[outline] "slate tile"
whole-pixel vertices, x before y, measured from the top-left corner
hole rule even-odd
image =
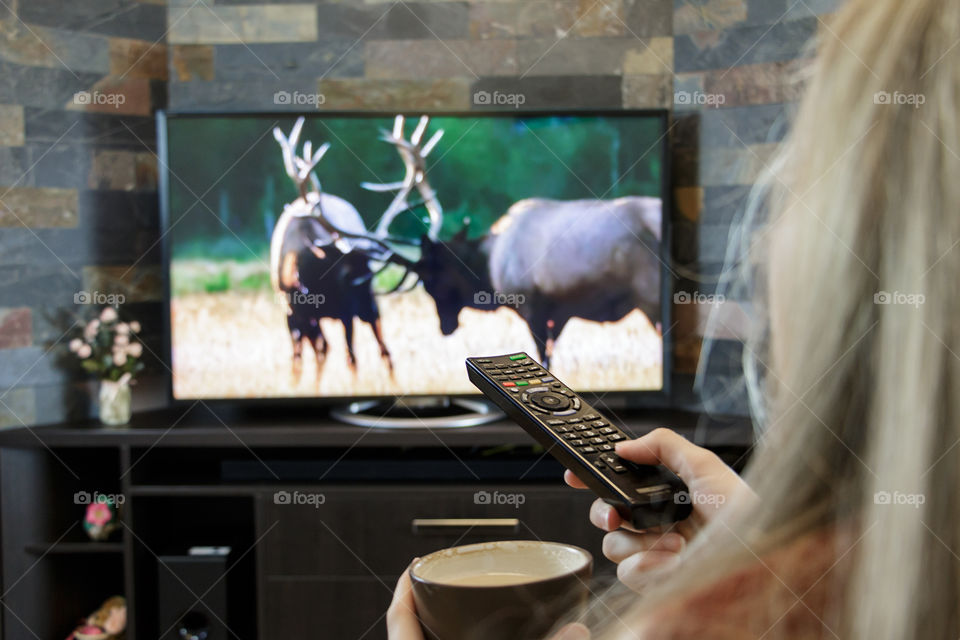
[[[673,8],[670,2],[665,0],[624,0],[624,9],[627,34],[639,38],[646,38],[660,36],[671,36],[673,32]]]
[[[0,147],[21,146],[24,144],[24,114],[22,105],[14,105],[0,104]]]
[[[26,27],[23,22],[15,21],[0,22],[0,60],[27,66],[39,66],[66,70],[76,73],[86,72],[103,74],[109,72],[108,38],[93,34],[38,26]]]
[[[623,103],[622,78],[614,75],[598,76],[530,76],[523,78],[483,78],[473,83],[471,89],[472,103],[471,108],[479,110],[489,109],[500,110],[504,107],[496,104],[493,100],[479,99],[478,92],[482,97],[484,92],[492,96],[494,92],[510,95],[523,95],[522,109],[570,109],[575,108],[588,109],[621,108]]]
[[[170,47],[171,53],[170,68],[172,75],[171,82],[185,82],[195,80],[213,80],[214,74],[214,49],[212,45],[174,45]]]
[[[73,227],[77,225],[77,191],[72,189],[27,187],[14,187],[4,191],[2,203],[0,203],[0,227],[17,227],[26,226],[30,228]]]
[[[779,23],[771,27],[762,25],[732,28],[716,32],[678,35],[675,39],[675,68],[680,72],[708,69],[723,69],[738,65],[785,61],[799,57],[804,51],[807,43],[816,33],[816,19],[808,18]]]
[[[324,77],[355,77],[364,75],[363,46],[352,39],[342,38],[325,38],[320,42],[301,43],[234,45],[215,45],[212,56],[216,61],[214,75],[218,81],[240,81],[257,78],[265,80],[282,80],[290,78],[313,79]]]
[[[82,73],[74,74],[64,68],[31,67],[0,61],[0,103],[15,104],[46,109],[62,109],[70,102],[77,91],[87,89],[96,83],[102,77],[98,74]]]
[[[469,10],[466,2],[403,2],[403,3],[355,5],[344,3],[325,3],[317,5],[318,34],[321,39],[327,36],[361,38],[365,40],[388,39],[444,39],[463,38],[469,35]]]
[[[89,32],[111,36],[135,38],[155,42],[163,39],[166,28],[166,7],[159,4],[139,2],[132,0],[73,0],[66,2],[59,0],[31,0],[19,3],[19,18],[31,25],[40,25],[74,31]]]
[[[33,341],[32,330],[31,311],[29,307],[0,307],[0,349],[6,349],[30,346]]]
[[[307,42],[317,40],[317,6],[310,4],[257,5],[232,6],[212,5],[200,3],[185,7],[169,7],[168,12],[169,30],[167,34],[167,44],[243,44],[278,42]]]
[[[510,40],[491,40],[479,41],[457,40],[382,40],[365,43],[366,74],[368,78],[396,79],[409,78],[470,77],[505,75],[516,75],[517,69],[516,41]]]
[[[402,110],[407,109],[444,110],[467,109],[470,104],[470,86],[464,78],[442,78],[440,79],[406,80],[374,79],[326,79],[319,82],[319,91],[325,96],[324,109]]]

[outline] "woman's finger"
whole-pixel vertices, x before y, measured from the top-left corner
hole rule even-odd
[[[679,561],[679,556],[676,552],[664,551],[649,551],[635,554],[618,564],[617,571],[618,579],[631,589],[639,591],[649,583],[651,569],[664,569]]]
[[[716,464],[720,460],[709,451],[694,444],[682,436],[667,428],[658,428],[639,438],[616,443],[616,453],[621,457],[639,464],[657,465],[662,464],[678,475],[682,479],[688,483],[700,473],[702,468],[710,463]]]
[[[564,475],[564,481],[570,486],[574,488],[581,489],[587,489],[588,487],[574,474],[569,470],[565,470]]]
[[[392,600],[387,612],[387,621],[388,639],[393,640],[425,640],[417,616],[408,566],[401,575],[397,583]],[[419,559],[419,557],[412,562],[410,566]]]
[[[685,544],[684,538],[678,533],[673,532],[667,533],[635,533],[620,529],[604,536],[602,547],[604,556],[616,563],[620,563],[629,557],[639,553],[654,551],[664,551],[676,554],[682,550]]]
[[[591,506],[589,517],[592,524],[597,527],[605,531],[615,531],[621,524],[621,518],[615,509],[600,499],[596,499]]]

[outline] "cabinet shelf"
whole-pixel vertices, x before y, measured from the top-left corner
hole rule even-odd
[[[37,556],[54,555],[97,554],[118,554],[123,552],[123,542],[100,542],[86,541],[80,542],[70,541],[72,542],[46,543],[28,543],[24,548],[27,553]]]

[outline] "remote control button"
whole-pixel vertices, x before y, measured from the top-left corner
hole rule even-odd
[[[551,377],[546,377],[542,378],[542,380],[544,383],[553,382],[555,381],[555,378]]]
[[[577,424],[575,427],[576,430],[581,431],[586,431],[591,429],[590,425],[584,424]]]
[[[516,384],[518,386],[528,386],[529,384],[529,382],[528,381],[520,380],[521,381],[517,381]]]
[[[593,423],[593,426],[598,427],[598,428],[608,426],[606,422],[602,421],[598,421]]]
[[[588,446],[581,449],[581,453],[586,454],[591,454],[596,453],[597,450],[593,447],[592,446]]]
[[[599,460],[595,460],[593,463],[594,466],[599,469],[603,469],[607,467],[606,466],[603,462]]]
[[[534,365],[532,366],[527,367],[527,371],[536,372],[540,370],[540,369],[538,366]]]
[[[560,389],[562,388],[562,384],[558,383],[559,382],[555,382],[550,386],[556,389]]]
[[[530,402],[535,406],[551,411],[562,411],[567,410],[570,406],[570,401],[565,397],[549,392],[542,393],[530,393]]]
[[[581,437],[591,438],[595,438],[598,437],[598,433],[594,431],[590,430],[586,430],[581,433]]]
[[[614,446],[609,444],[604,444],[597,447],[601,451],[608,452],[616,450]]]
[[[577,447],[584,446],[587,444],[585,440],[579,439],[570,439],[569,441],[571,446]]]
[[[551,426],[557,426],[564,425],[566,421],[562,420],[554,419],[550,419],[546,421],[546,423]]]
[[[620,465],[614,465],[610,468],[616,473],[625,473],[627,470],[626,466]]]
[[[586,420],[597,420],[601,417],[595,413],[591,413],[584,416],[585,421]]]
[[[626,438],[621,434],[618,433],[607,436],[608,441],[613,442],[624,440]]]
[[[513,387],[509,388],[509,390],[513,393],[519,393],[519,388]]]
[[[503,385],[505,387],[514,387],[517,385],[513,382],[504,382]]]
[[[575,418],[570,418],[565,422],[573,424],[574,423],[578,423],[582,422],[582,418],[578,417],[573,417]]]
[[[487,358],[482,358],[484,359],[477,359],[476,362],[484,364],[488,364],[492,362],[492,360]]]
[[[603,438],[597,437],[596,438],[592,438],[590,439],[590,443],[594,445],[600,445],[605,444],[605,440]],[[586,434],[580,434],[582,436]]]
[[[574,433],[564,433],[560,436],[566,440],[571,440],[571,441],[579,438],[578,434]]]
[[[559,433],[572,433],[573,431],[574,430],[570,427],[566,426],[559,426],[561,427],[557,427],[553,430]]]
[[[573,406],[574,410],[579,411],[581,407],[581,402],[579,398],[574,397],[573,400]]]
[[[616,433],[616,430],[610,427],[605,427],[600,429],[599,428],[599,433],[606,435],[610,435],[611,434]]]
[[[510,360],[513,361],[523,360],[527,358],[526,354],[516,354],[508,356]]]
[[[607,453],[600,456],[600,459],[606,463],[611,466],[620,464],[621,460],[616,454]]]
[[[565,396],[571,398],[575,397],[576,394],[575,394],[571,391],[564,389],[560,389],[560,393]]]

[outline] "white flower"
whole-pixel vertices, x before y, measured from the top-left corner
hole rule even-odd
[[[83,344],[78,348],[77,353],[78,357],[82,359],[86,359],[92,355],[92,347],[88,344]]]
[[[126,350],[127,354],[135,358],[139,358],[142,354],[142,346],[139,342],[134,342],[129,345]]]
[[[114,339],[114,344],[118,346],[126,346],[130,342],[128,334],[117,334]]]
[[[117,381],[120,386],[124,386],[128,384],[132,381],[132,372],[125,372]]]
[[[92,319],[86,326],[83,331],[83,335],[85,339],[89,341],[94,339],[98,330],[100,326],[100,319]]]
[[[80,348],[83,344],[82,340],[78,338],[73,338],[69,343],[69,350],[74,353],[77,353]]]
[[[127,361],[127,356],[125,351],[113,351],[113,361],[116,366],[123,366]]]
[[[135,321],[133,321],[129,323],[129,327],[132,332],[137,333],[141,330],[141,326],[139,322]]]
[[[100,316],[100,320],[104,322],[111,322],[116,320],[118,316],[116,310],[112,307],[105,307],[102,311]]]
[[[124,336],[129,335],[130,331],[130,325],[122,322],[117,324],[116,329],[117,333]]]

